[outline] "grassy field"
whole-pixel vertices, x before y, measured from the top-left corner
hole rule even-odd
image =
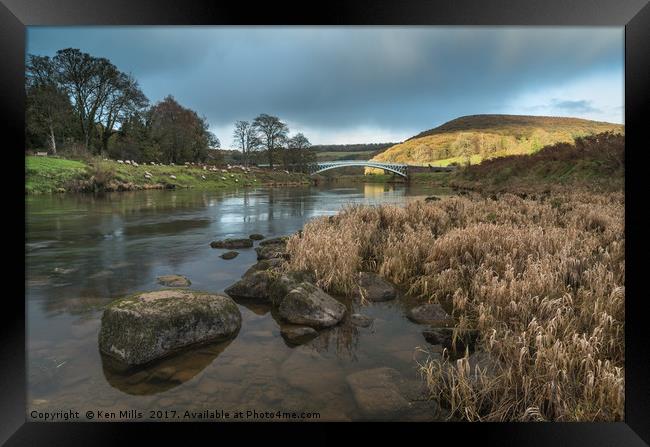
[[[111,191],[143,189],[184,188],[226,188],[239,186],[248,187],[264,185],[280,185],[307,184],[311,181],[306,175],[298,173],[289,173],[252,168],[250,173],[234,168],[224,172],[220,169],[215,172],[195,166],[165,166],[141,165],[137,167],[108,160],[94,159],[87,162],[48,157],[26,156],[26,177],[25,190],[28,194],[64,192]],[[151,178],[145,178],[145,171],[151,174]]]
[[[428,164],[444,166],[454,163],[459,164],[477,164],[484,160],[512,155],[533,154],[543,147],[561,142],[572,142],[578,137],[609,131],[623,133],[623,125],[572,118],[511,115],[472,115],[453,120],[433,129],[421,133],[376,155],[372,160],[424,165]]]

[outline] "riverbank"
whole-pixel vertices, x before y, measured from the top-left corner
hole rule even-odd
[[[374,272],[406,292],[407,298],[421,304],[441,305],[436,314],[453,316],[453,325],[422,324],[422,334],[429,345],[429,359],[419,364],[431,397],[450,409],[450,416],[473,421],[619,421],[623,419],[624,387],[624,196],[621,192],[599,193],[583,190],[525,199],[512,194],[499,194],[490,198],[477,194],[408,203],[405,207],[386,205],[375,207],[357,206],[346,209],[336,216],[319,218],[307,223],[301,233],[290,238],[287,245],[290,270],[314,274],[316,284],[331,294],[349,294],[358,289],[359,271]]]
[[[133,165],[109,160],[93,159],[88,161],[74,160],[52,157],[27,156],[25,167],[26,178],[25,185],[25,194],[32,194],[74,192],[125,191],[133,190],[190,188],[203,189],[223,189],[237,187],[276,186],[287,186],[306,185],[312,183],[307,175],[300,173],[289,173],[284,171],[255,168],[244,169],[239,167],[228,167],[218,168],[195,165],[184,166],[154,165]]]

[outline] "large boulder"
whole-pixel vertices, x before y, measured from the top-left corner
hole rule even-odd
[[[360,371],[347,376],[346,380],[352,392],[357,405],[361,411],[364,418],[379,420],[384,420],[396,417],[410,408],[409,402],[402,394],[398,385],[401,379],[401,374],[394,369],[387,367],[378,368]]]
[[[156,359],[164,357],[184,347],[201,342],[224,340],[236,334],[241,325],[241,314],[236,304],[228,296],[183,290],[163,290],[133,295],[113,302],[104,310],[99,335],[99,347],[101,352],[112,357],[128,366],[142,365]]]
[[[289,291],[282,301],[279,307],[279,314],[282,318],[291,323],[319,328],[331,327],[339,323],[346,313],[346,307],[342,304],[319,288],[312,284],[307,282],[303,282]]]
[[[213,248],[232,249],[245,248],[249,248],[253,246],[253,240],[246,238],[239,239],[232,239],[216,240],[211,242],[210,245]]]
[[[366,300],[374,302],[388,301],[397,297],[397,288],[377,274],[370,272],[361,272],[359,275],[359,287],[355,290],[354,295],[358,297],[362,297]]]
[[[408,311],[406,316],[411,320],[420,324],[428,324],[440,327],[445,327],[453,324],[454,322],[452,317],[444,310],[440,304],[432,303],[427,303],[413,308]]]

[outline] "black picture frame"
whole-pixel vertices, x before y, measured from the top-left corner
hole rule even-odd
[[[25,303],[20,298],[20,287],[3,297],[0,351],[0,441],[12,445],[96,445],[130,441],[135,434],[144,434],[148,442],[159,436],[168,441],[180,439],[196,443],[198,434],[206,434],[211,442],[223,442],[223,436],[235,435],[249,443],[254,436],[263,441],[293,439],[299,442],[370,442],[390,436],[408,442],[418,442],[413,437],[420,435],[432,442],[472,438],[481,445],[528,445],[642,446],[650,444],[650,337],[645,323],[643,277],[646,267],[642,260],[648,248],[643,222],[647,193],[644,187],[643,156],[649,149],[644,134],[650,107],[650,8],[647,0],[491,0],[487,1],[461,0],[452,1],[410,0],[398,1],[374,0],[340,1],[317,4],[280,5],[276,2],[253,4],[246,2],[213,3],[208,0],[130,0],[91,1],[75,0],[0,0],[0,124],[2,128],[3,166],[15,179],[6,181],[10,186],[9,202],[5,201],[5,223],[13,224],[6,231],[17,247],[6,254],[5,278],[18,279],[24,272],[24,249],[13,235],[25,230],[19,216],[24,216],[24,192],[19,192],[25,177],[17,167],[25,161],[18,147],[24,147],[24,70],[26,25],[146,25],[150,24],[217,25],[497,25],[625,26],[626,228],[626,376],[625,421],[618,423],[498,423],[374,424],[256,424],[222,424],[80,423],[38,423],[25,421]],[[342,427],[348,429],[352,426],[355,433],[344,437],[336,432]]]

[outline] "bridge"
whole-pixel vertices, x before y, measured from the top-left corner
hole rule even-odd
[[[369,160],[342,160],[338,161],[324,161],[312,163],[307,166],[307,172],[311,175],[338,168],[349,167],[367,167],[385,170],[408,179],[409,172],[451,171],[456,168],[453,166],[435,166],[429,165],[423,166],[402,164],[398,163],[391,163]],[[257,167],[269,167],[269,164],[258,164]]]
[[[347,160],[345,161],[327,161],[319,162],[309,165],[309,174],[311,175],[337,168],[348,167],[367,167],[381,169],[392,172],[405,178],[408,178],[408,165],[404,164],[391,163],[387,163],[375,161],[353,160]]]

